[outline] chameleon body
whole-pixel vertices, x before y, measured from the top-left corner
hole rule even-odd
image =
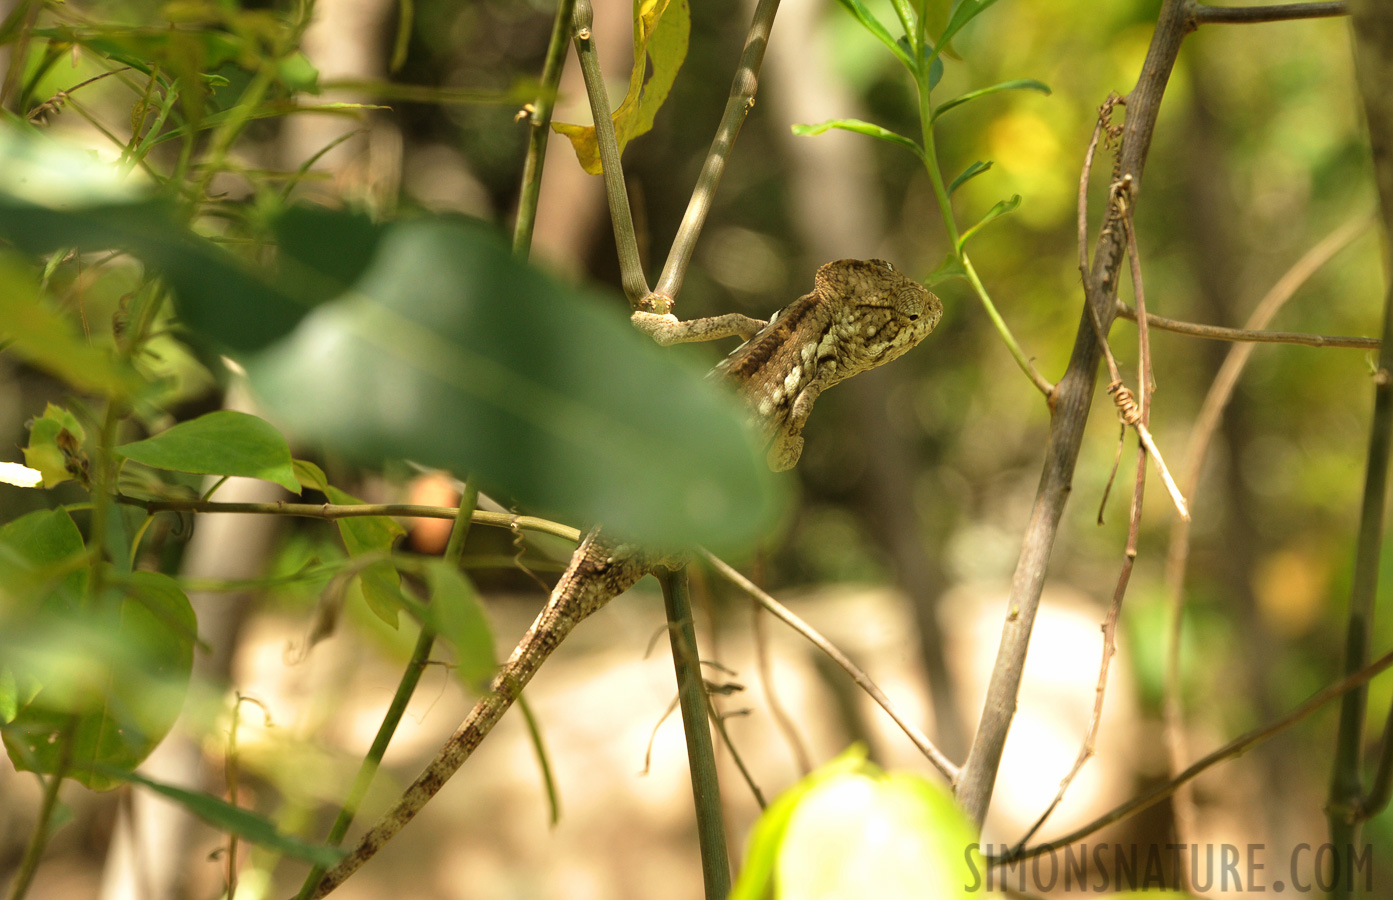
[[[635,313],[634,323],[663,343],[748,333],[748,340],[717,365],[712,374],[731,382],[744,397],[770,445],[767,461],[777,472],[795,465],[803,447],[802,429],[820,392],[836,383],[902,355],[931,332],[941,317],[942,307],[935,295],[882,260],[840,260],[820,267],[813,290],[778,312],[766,323],[738,316],[722,318],[740,325],[712,327],[709,319],[683,323],[668,314]],[[400,800],[319,883],[313,897],[327,895],[392,838],[447,781],[495,726],[545,660],[579,622],[628,589],[665,559],[636,545],[618,543],[600,535],[598,527],[586,535],[540,613],[467,718]]]

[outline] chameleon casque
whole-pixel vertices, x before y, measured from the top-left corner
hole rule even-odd
[[[822,265],[816,274],[814,290],[781,309],[767,323],[741,316],[681,323],[669,314],[634,313],[635,324],[665,344],[740,334],[749,338],[713,369],[712,376],[732,383],[748,404],[770,446],[767,461],[776,472],[794,467],[803,449],[802,430],[819,393],[838,382],[901,356],[928,335],[940,321],[943,308],[935,295],[882,260],[840,260]],[[467,718],[400,800],[320,882],[313,896],[322,897],[340,884],[401,829],[463,763],[504,714],[548,656],[578,623],[669,559],[633,544],[617,542],[593,528],[584,538],[546,605]]]

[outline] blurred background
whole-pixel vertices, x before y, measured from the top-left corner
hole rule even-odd
[[[807,428],[796,509],[756,562],[757,578],[846,650],[956,759],[963,759],[979,711],[1047,438],[1048,408],[1016,366],[964,281],[936,286],[946,311],[937,332],[904,359],[828,393]],[[646,651],[664,621],[651,579],[584,625],[529,689],[561,787],[561,821],[553,826],[523,720],[513,713],[425,813],[339,893],[346,898],[699,898],[702,890],[680,724],[663,718],[675,693],[665,650]],[[1184,642],[1185,736],[1193,758],[1274,717],[1338,677],[1370,407],[1371,355],[1358,350],[1260,345],[1252,355],[1205,461],[1195,495]],[[1376,204],[1345,19],[1207,28],[1188,37],[1168,89],[1137,205],[1147,307],[1163,316],[1236,327],[1297,259],[1335,230],[1368,217]],[[841,257],[884,257],[914,277],[928,277],[948,247],[923,166],[899,148],[850,133],[795,138],[789,126],[851,116],[916,135],[914,89],[893,58],[835,2],[786,3],[775,24],[757,99],[735,149],[676,311],[683,318],[733,311],[763,317],[810,289],[817,265]],[[420,210],[467,213],[511,229],[528,131],[517,112],[539,78],[554,8],[526,0],[416,0],[403,65],[389,72],[401,11],[383,0],[319,0],[303,48],[325,82],[356,83],[319,98],[389,105],[354,118],[304,115],[260,122],[232,152],[247,171],[292,170],[344,134],[299,187],[302,197],[394,215]],[[1007,92],[956,109],[937,128],[942,167],[950,176],[978,159],[995,163],[954,196],[960,223],[972,223],[997,201],[1020,193],[1021,208],[983,232],[970,247],[977,270],[1027,354],[1051,381],[1063,374],[1081,312],[1075,209],[1081,163],[1100,102],[1135,83],[1160,3],[1007,0],[959,35],[936,99],[1017,77],[1043,80],[1054,93]],[[390,630],[351,601],[335,638],[302,653],[316,592],[302,588],[195,597],[208,652],[187,721],[146,766],[152,773],[222,794],[231,691],[239,692],[240,801],[316,838],[371,738],[415,635]],[[1119,438],[1111,403],[1099,392],[1063,525],[984,842],[1014,842],[1045,808],[1075,758],[1089,719],[1102,644],[1098,631],[1123,559],[1134,437],[1099,527],[1097,517]],[[800,641],[769,620],[756,627],[748,602],[713,578],[697,586],[709,679],[745,688],[719,699],[732,740],[767,798],[859,739],[884,766],[931,771],[881,713]],[[1175,513],[1153,478],[1096,754],[1039,837],[1064,833],[1167,776],[1161,713],[1165,631],[1164,555]],[[224,888],[223,838],[125,790],[96,796],[70,784],[62,794],[74,817],[54,838],[32,897],[216,897]],[[720,115],[754,4],[714,0],[694,5],[688,59],[653,129],[625,151],[625,171],[647,272],[660,269]],[[1335,722],[1334,706],[1196,782],[1191,842],[1265,845],[1275,868],[1301,843],[1321,844]],[[625,314],[603,189],[559,138],[548,149],[533,258],[570,279],[604,284]],[[342,552],[330,524],[202,517],[172,551],[184,574],[253,578]],[[1334,335],[1378,335],[1385,270],[1376,229],[1367,228],[1306,283],[1270,327]],[[1152,331],[1156,387],[1151,428],[1181,482],[1194,419],[1229,345]],[[365,811],[380,812],[458,723],[470,702],[442,670],[427,672]],[[131,94],[114,78],[81,89],[46,127],[110,153],[94,123],[127,135]],[[0,441],[17,460],[26,421],[63,396],[60,385],[0,355]],[[504,651],[531,621],[545,588],[524,572],[492,569],[477,572]],[[0,873],[17,864],[38,806],[35,779],[0,763]],[[354,473],[327,460],[332,476],[369,501],[449,502],[450,486],[408,472]],[[595,36],[616,104],[632,61],[630,5],[597,2]],[[225,398],[171,340],[177,418],[244,400]],[[238,897],[287,896],[305,870],[253,850],[245,859]],[[723,792],[735,856],[760,808],[723,749]],[[93,20],[148,25],[179,16],[179,3],[70,3]],[[1162,804],[1098,836],[1098,841],[1174,842],[1171,804]],[[495,103],[400,102],[371,82],[496,92]],[[51,68],[38,94],[53,95],[104,71],[85,51]],[[574,58],[568,59],[556,119],[589,122]],[[1370,822],[1376,872],[1393,865],[1393,817]],[[1112,339],[1129,384],[1135,384],[1135,325],[1119,320]],[[0,521],[50,502],[43,494],[2,487]],[[469,553],[512,555],[512,536],[475,528]],[[1393,694],[1386,678],[1371,686],[1371,745]],[[212,186],[232,201],[251,197],[247,175],[226,174]],[[1095,221],[1104,199],[1110,158],[1101,154],[1090,193]],[[730,345],[673,348],[713,364]],[[86,314],[108,317],[118,297],[92,296]],[[755,632],[766,632],[769,679],[761,678]],[[1375,651],[1393,640],[1387,616],[1376,623]]]

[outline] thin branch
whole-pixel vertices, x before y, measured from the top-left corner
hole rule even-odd
[[[978,825],[984,821],[1017,702],[1024,664],[1052,549],[1067,499],[1093,397],[1101,348],[1094,331],[1093,317],[1105,332],[1112,320],[1124,244],[1113,219],[1105,223],[1098,240],[1085,288],[1086,299],[1068,368],[1053,392],[1051,431],[1040,484],[1022,544],[1003,623],[1002,638],[973,745],[954,790],[961,806]],[[1188,7],[1184,0],[1165,0],[1137,85],[1127,99],[1127,117],[1122,130],[1116,178],[1132,177],[1134,187],[1139,187],[1165,87],[1186,31]]]
[[[771,716],[788,745],[800,772],[804,777],[812,772],[811,758],[791,718],[783,706],[775,687],[768,646],[767,631],[764,625],[764,610],[756,603],[752,603],[754,644],[759,675]]]
[[[582,73],[592,114],[613,229],[617,247],[623,287],[632,307],[638,308],[640,301],[650,293],[642,267],[620,160],[620,153],[603,76],[594,43],[593,28],[593,11],[591,0],[575,0],[572,37]]]
[[[536,99],[524,110],[529,126],[529,138],[515,223],[512,248],[515,254],[525,258],[531,246],[546,150],[550,131],[550,124],[566,55],[567,41],[572,25],[575,0],[559,0],[543,70],[542,80]]]
[[[1078,266],[1082,280],[1086,283],[1090,275],[1087,253],[1088,247],[1088,229],[1087,204],[1088,188],[1097,147],[1103,131],[1105,118],[1105,109],[1110,110],[1113,99],[1111,95],[1098,113],[1081,170],[1077,195],[1077,226]]]
[[[1007,858],[992,859],[994,863],[1032,858],[1072,844],[1114,823],[1143,810],[1172,795],[1181,787],[1218,763],[1240,755],[1300,722],[1334,699],[1363,686],[1375,676],[1393,666],[1393,652],[1389,652],[1367,667],[1320,691],[1279,719],[1247,733],[1217,749],[1194,763],[1174,778],[1130,799],[1102,816],[1061,838],[1037,845]]]
[[[699,552],[716,571],[747,593],[765,609],[791,627],[840,666],[890,717],[910,739],[925,757],[952,783],[959,776],[959,768],[940,751],[925,734],[907,719],[872,680],[834,645],[799,617],[728,564],[707,550],[703,549]]]
[[[709,719],[730,755],[733,762],[742,777],[760,809],[765,810],[768,805],[767,800],[731,737],[725,724],[725,716],[715,707],[710,692],[706,692]]]
[[[27,894],[53,829],[52,818],[57,806],[59,789],[68,772],[71,763],[76,725],[76,718],[70,715],[56,738],[60,743],[58,760],[54,770],[45,783],[38,817],[8,895],[9,900],[22,900]]]
[[[1123,561],[1108,612],[1102,625],[1103,647],[1091,716],[1080,751],[1071,769],[1061,781],[1055,796],[1047,808],[1016,845],[1015,852],[1019,852],[1055,810],[1084,765],[1095,755],[1097,734],[1100,728],[1111,661],[1116,653],[1116,630],[1123,602],[1138,553],[1140,528],[1146,478],[1146,462],[1149,449],[1144,443],[1139,449],[1133,497]],[[1144,288],[1132,219],[1128,213],[1122,220],[1127,233],[1133,288],[1142,317],[1139,331],[1138,380],[1140,391],[1138,433],[1148,425],[1153,378],[1152,361],[1146,315]]]
[[[684,568],[676,571],[663,571],[659,578],[665,602],[673,661],[675,670],[694,800],[706,898],[710,900],[725,900],[730,891],[731,875],[714,750],[708,718],[708,705],[700,666],[690,600],[688,574]]]
[[[1342,16],[1349,14],[1348,3],[1343,0],[1331,0],[1331,2],[1312,2],[1246,7],[1223,7],[1197,3],[1192,6],[1190,17],[1194,27],[1209,24],[1247,24]]]
[[[780,0],[760,0],[753,17],[723,116],[656,287],[656,293],[668,301],[675,300],[679,293],[698,238],[708,213],[726,163],[745,118],[754,105],[759,73],[778,6]]]
[[[1187,322],[1148,313],[1146,319],[1148,326],[1164,331],[1213,340],[1240,343],[1261,343],[1292,344],[1301,346],[1357,349],[1368,351],[1378,351],[1381,341],[1376,338],[1345,336],[1331,336],[1307,333],[1232,328]],[[1137,318],[1137,312],[1125,303],[1118,301],[1115,314],[1120,318],[1135,322]],[[1368,221],[1361,220],[1360,232]]]
[[[325,841],[330,847],[341,844],[381,763],[385,753],[424,671],[436,638],[435,630],[423,620],[413,651],[372,743],[358,770],[353,783]],[[444,554],[444,560],[458,567],[478,496],[477,484],[472,477],[466,480],[460,503]],[[316,865],[305,878],[296,900],[308,900],[328,868]]]
[[[312,518],[331,520],[343,518],[378,516],[455,519],[459,508],[408,504],[318,504],[292,503],[281,501],[246,503],[189,500],[150,500],[116,494],[116,502],[141,508],[149,512],[258,514]],[[578,529],[538,517],[475,510],[471,518],[472,522],[488,526],[529,530],[552,535],[571,541],[579,541],[580,533]]]

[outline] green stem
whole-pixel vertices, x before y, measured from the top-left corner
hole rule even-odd
[[[926,170],[943,219],[950,246],[958,253],[959,233],[952,210],[951,202],[943,180],[937,159],[929,84],[929,66],[924,66],[918,76],[916,83]]]
[[[959,255],[959,260],[970,283],[1001,338],[1017,363],[1047,399],[1055,387],[1040,374],[1022,350],[1008,326],[999,313],[964,250]]]
[[[937,157],[928,80],[929,67],[925,65],[916,82],[921,122],[925,167],[942,216],[948,241],[953,253],[964,270],[967,279],[1014,360],[1037,388],[1048,398],[1054,386],[1038,372],[1024,352],[995,306],[965,251],[960,245],[960,235]]]
[[[326,839],[327,845],[336,846],[342,842],[373,779],[389,744],[425,669],[436,637],[435,630],[423,622],[416,644],[394,695],[372,744],[359,770],[337,817]],[[478,497],[477,484],[471,476],[466,482],[452,531],[443,556],[446,561],[458,566]],[[307,876],[295,900],[309,900],[325,871],[325,867],[315,866]]]
[[[685,568],[677,571],[667,571],[659,577],[664,597],[695,804],[706,900],[725,900],[730,891],[731,880],[716,764],[690,601],[688,574]]]
[[[572,23],[575,0],[559,0],[544,66],[541,85],[529,116],[530,132],[512,246],[514,253],[526,259],[531,246],[550,125],[566,55],[567,41]]]
[[[459,514],[457,508],[403,504],[333,504],[291,503],[278,501],[249,503],[192,500],[150,500],[117,494],[116,502],[142,508],[149,512],[214,513],[230,513],[276,515],[334,520],[341,518],[383,516],[453,519]],[[536,517],[475,510],[471,521],[490,526],[536,531],[553,535],[574,542],[580,541],[580,532],[576,528]],[[74,509],[80,506],[75,504],[66,508]]]
[[[523,716],[534,751],[536,755],[548,801],[549,817],[550,824],[554,826],[560,821],[560,798],[554,774],[542,735],[540,724],[525,697],[519,693],[516,703]]]
[[[75,720],[71,718],[60,734],[61,752],[57,767],[45,784],[39,815],[14,882],[11,886],[8,900],[21,900],[26,896],[49,838],[52,815],[56,807],[59,789],[70,764],[71,758]]]

